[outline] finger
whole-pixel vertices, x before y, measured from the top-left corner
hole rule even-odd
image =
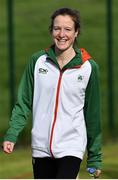
[[[101,170],[96,170],[95,177],[96,178],[98,178],[101,174]]]
[[[14,146],[14,144],[13,143],[9,143],[7,146],[7,148],[10,154],[13,150]]]
[[[11,144],[10,143],[9,145],[8,143],[7,148],[9,151],[10,153],[12,150]]]
[[[10,153],[11,152],[10,149],[10,144],[5,144],[4,149],[5,154],[6,153]]]
[[[9,147],[10,146],[6,145],[4,146],[3,147],[3,151],[6,153],[10,153]]]
[[[14,148],[14,144],[12,142],[9,147],[9,151],[12,152]]]

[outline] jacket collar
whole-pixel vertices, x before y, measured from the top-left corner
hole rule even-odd
[[[74,48],[74,49],[76,53],[75,57],[72,58],[62,69],[62,71],[66,69],[68,69],[76,67],[82,65],[82,57],[80,49],[76,48]],[[51,46],[51,47],[45,50],[48,56],[47,58],[52,61],[53,61],[54,64],[60,69],[59,65],[57,61],[54,49],[54,45]]]

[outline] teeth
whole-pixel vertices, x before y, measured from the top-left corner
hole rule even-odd
[[[66,42],[66,40],[58,40],[61,42]]]

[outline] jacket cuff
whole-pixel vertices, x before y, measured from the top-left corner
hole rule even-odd
[[[87,162],[87,168],[88,168],[92,167],[93,169],[93,167],[97,169],[101,169],[101,161],[97,162]]]
[[[8,134],[4,136],[4,141],[9,141],[15,143],[16,143],[17,139],[17,137],[11,134]]]

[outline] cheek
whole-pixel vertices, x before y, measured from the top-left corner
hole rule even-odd
[[[51,37],[53,41],[54,40],[56,36],[55,35],[52,31]]]
[[[53,31],[51,35],[54,40],[56,38],[58,34],[54,32]]]
[[[73,35],[70,36],[70,38],[73,42],[76,38],[75,34],[74,33]]]

